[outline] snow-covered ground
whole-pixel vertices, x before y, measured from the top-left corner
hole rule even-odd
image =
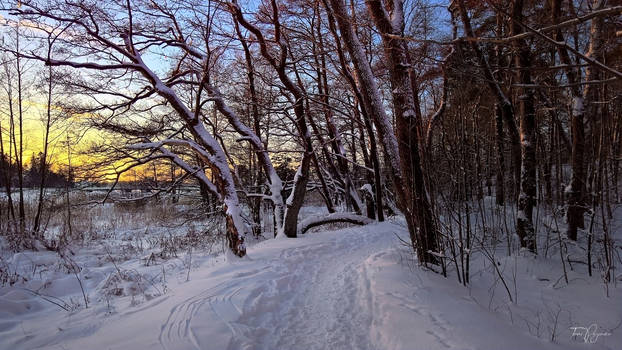
[[[247,257],[239,260],[197,252],[155,263],[134,259],[110,263],[111,254],[99,248],[82,249],[70,260],[62,260],[52,253],[26,252],[15,255],[9,263],[19,263],[22,275],[29,271],[29,280],[0,287],[0,349],[266,349],[619,349],[622,342],[622,293],[611,286],[607,299],[600,277],[589,278],[584,271],[570,271],[570,286],[557,283],[562,273],[558,261],[524,256],[501,258],[497,261],[518,301],[511,303],[485,259],[474,259],[470,287],[459,285],[454,276],[447,277],[416,267],[409,249],[403,246],[398,237],[407,238],[407,231],[398,219],[387,222],[329,231],[311,232],[298,239],[269,239],[250,246]],[[587,327],[597,324],[600,335],[591,343],[572,335],[572,327]],[[79,279],[88,295],[89,307],[85,309]],[[73,275],[72,262],[82,269]]]

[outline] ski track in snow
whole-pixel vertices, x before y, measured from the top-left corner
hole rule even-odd
[[[348,229],[330,234],[332,239],[283,250],[278,257],[256,263],[264,268],[242,272],[219,286],[210,288],[174,306],[160,332],[159,340],[164,349],[205,349],[209,347],[209,339],[201,339],[193,329],[193,325],[201,323],[201,319],[196,317],[198,313],[214,313],[220,321],[224,322],[231,333],[231,341],[227,349],[372,349],[369,331],[372,323],[371,314],[370,284],[361,264],[369,257],[370,247],[389,247],[393,240],[381,235],[359,235],[352,229]],[[258,280],[266,282],[261,284],[248,282]]]

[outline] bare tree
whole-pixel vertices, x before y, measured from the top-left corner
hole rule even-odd
[[[393,95],[393,105],[397,126],[397,136],[393,131],[381,100],[377,83],[356,32],[342,0],[331,0],[331,6],[352,61],[359,81],[359,85],[366,111],[372,115],[389,163],[392,168],[392,178],[398,197],[398,203],[407,221],[413,247],[417,252],[419,261],[423,263],[437,263],[435,255],[438,249],[435,225],[425,184],[419,149],[418,127],[421,123],[419,105],[413,89],[411,78],[409,54],[404,41],[398,38],[403,34],[404,17],[402,1],[388,2],[386,10],[380,1],[367,1],[368,10],[381,34],[390,72]]]
[[[536,243],[535,230],[533,222],[533,211],[537,201],[536,196],[536,128],[534,98],[534,93],[531,87],[532,83],[531,72],[531,52],[526,42],[520,38],[513,42],[516,51],[515,60],[518,82],[522,85],[519,97],[519,109],[522,163],[520,182],[520,190],[518,199],[517,232],[522,246],[536,253]],[[521,24],[523,17],[523,0],[514,0],[512,11],[512,34],[517,35],[523,31]]]

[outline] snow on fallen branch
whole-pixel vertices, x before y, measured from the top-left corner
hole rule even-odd
[[[331,223],[342,222],[346,223],[350,223],[360,225],[367,225],[375,221],[367,217],[353,213],[330,213],[332,214],[320,215],[315,215],[307,218],[301,221],[298,225],[298,233],[303,234],[311,228]]]

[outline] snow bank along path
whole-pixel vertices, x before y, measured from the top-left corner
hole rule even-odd
[[[390,222],[329,232],[309,233],[301,238],[268,240],[249,248],[249,257],[238,261],[224,261],[192,271],[190,281],[173,286],[167,294],[136,306],[128,306],[108,316],[95,307],[72,314],[47,313],[6,333],[0,333],[0,349],[155,349],[178,350],[211,349],[479,349],[559,349],[566,348],[532,336],[514,327],[497,315],[468,298],[468,291],[455,281],[415,268],[411,270],[401,259],[408,258],[408,251],[400,248],[395,234],[406,235],[405,229]]]

